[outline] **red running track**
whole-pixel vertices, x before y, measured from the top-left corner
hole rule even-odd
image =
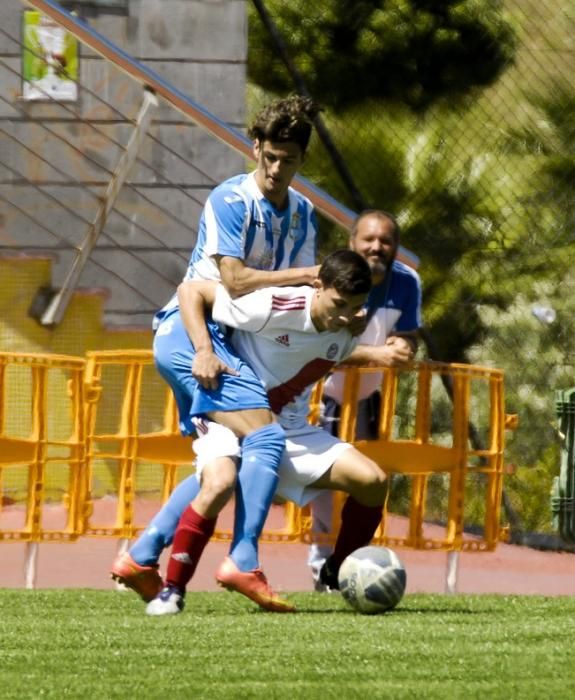
[[[575,594],[575,555],[570,553],[543,552],[524,547],[500,544],[495,552],[464,552],[460,554],[457,584],[457,591],[461,593],[534,594],[551,596]],[[85,588],[112,589],[114,585],[107,572],[118,548],[117,540],[112,539],[85,537],[74,543],[42,543],[39,547],[36,582],[36,588]],[[261,559],[264,570],[273,586],[282,591],[312,591],[311,578],[306,564],[307,546],[300,544],[261,544]],[[397,551],[407,570],[407,592],[441,593],[445,591],[447,554],[443,552],[414,551],[405,549]],[[19,588],[25,586],[25,566],[26,544],[17,542],[0,541],[0,588]],[[212,542],[208,545],[189,590],[218,590],[213,577],[218,565],[227,552],[227,543]],[[9,530],[11,519],[22,519],[22,512],[14,507],[4,507],[0,516],[0,530]]]

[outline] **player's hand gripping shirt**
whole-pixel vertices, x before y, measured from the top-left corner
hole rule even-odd
[[[310,393],[314,384],[334,366],[343,360],[351,353],[357,342],[346,329],[318,332],[311,319],[310,308],[315,289],[308,287],[266,288],[232,300],[222,285],[217,288],[216,300],[212,311],[213,319],[233,329],[231,342],[242,359],[249,363],[266,388],[271,408],[279,417],[281,424],[287,431],[307,426]]]

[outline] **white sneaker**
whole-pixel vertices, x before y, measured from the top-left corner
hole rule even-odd
[[[146,609],[146,614],[152,616],[156,616],[174,614],[180,613],[183,609],[185,604],[184,597],[184,593],[174,587],[166,586],[156,597],[147,604]]]
[[[320,580],[320,572],[327,558],[331,553],[331,547],[328,545],[320,545],[313,543],[309,546],[308,563],[312,576],[314,591],[319,592],[331,592],[331,589]]]

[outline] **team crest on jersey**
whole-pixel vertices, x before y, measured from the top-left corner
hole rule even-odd
[[[289,334],[284,334],[275,338],[276,342],[285,346],[288,347],[290,346],[289,338]]]
[[[335,358],[336,357],[338,353],[339,347],[337,343],[333,343],[328,347],[326,355],[327,359],[331,360]]]
[[[156,333],[157,337],[169,335],[172,331],[173,327],[173,320],[169,319],[161,323],[157,329]]]
[[[249,256],[248,265],[256,269],[264,270],[268,270],[272,268],[274,259],[274,254],[273,250],[270,246],[266,246],[264,250],[260,253]]]
[[[299,240],[304,235],[304,231],[301,227],[301,215],[296,211],[291,218],[289,236],[295,241]]]

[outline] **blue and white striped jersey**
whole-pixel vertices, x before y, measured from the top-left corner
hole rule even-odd
[[[199,279],[220,280],[220,274],[214,256],[230,256],[243,260],[247,267],[262,270],[276,270],[314,265],[316,256],[317,222],[312,203],[290,186],[288,194],[289,203],[286,209],[280,211],[263,196],[256,183],[254,173],[235,176],[223,182],[210,193],[201,215],[197,240],[184,279]],[[167,311],[178,306],[175,294],[170,301],[155,317],[155,328]]]

